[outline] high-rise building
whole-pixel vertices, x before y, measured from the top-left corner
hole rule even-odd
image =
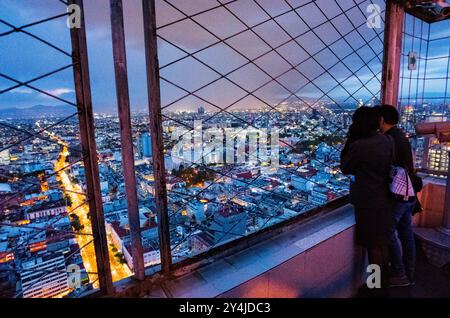
[[[7,149],[3,151],[0,151],[0,164],[9,164],[10,160],[10,153],[9,149]]]
[[[440,171],[444,172],[448,171],[449,163],[449,156],[448,154],[450,150],[450,145],[442,144],[438,144],[431,146],[428,152],[428,169],[436,171]]]
[[[49,254],[47,253],[43,255],[32,255],[28,260],[23,260],[19,270],[23,298],[51,298],[65,293],[69,291],[68,282],[68,275],[64,255],[63,253],[57,253]]]
[[[204,115],[205,113],[205,108],[202,106],[201,105],[198,109],[198,114],[200,115]]]
[[[415,133],[415,124],[416,120],[415,117],[416,113],[416,109],[414,106],[410,105],[405,105],[407,106],[404,106],[401,112],[400,120],[401,126],[406,133],[412,135]]]
[[[138,155],[140,159],[144,158],[148,158],[152,156],[152,145],[151,138],[150,134],[146,132],[141,134],[138,140]]]

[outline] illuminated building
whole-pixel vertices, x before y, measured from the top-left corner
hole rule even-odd
[[[144,158],[148,158],[152,156],[152,146],[151,137],[149,133],[144,133],[142,134],[141,134],[138,140],[138,154],[140,159]]]
[[[47,217],[59,215],[66,213],[67,213],[67,209],[66,205],[61,205],[61,202],[56,202],[52,208],[50,205],[46,205],[45,208],[33,208],[28,211],[27,212],[27,219],[30,220]]]
[[[448,144],[437,144],[432,146],[431,146],[429,150],[428,151],[428,169],[436,171],[441,171],[443,172],[448,171],[449,163],[449,157],[450,145]]]
[[[30,257],[29,259],[23,260],[19,270],[20,280],[23,298],[51,298],[69,291],[68,282],[68,274],[63,253],[55,253],[53,254],[35,255]]]
[[[0,164],[9,164],[10,160],[10,152],[8,148],[7,150],[1,151],[0,154]]]

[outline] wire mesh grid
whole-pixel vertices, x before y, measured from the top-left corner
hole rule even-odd
[[[84,290],[98,287],[93,237],[89,216],[88,200],[83,187],[83,161],[86,156],[79,145],[78,110],[74,97],[73,68],[78,62],[72,57],[69,28],[66,37],[58,43],[47,40],[48,29],[65,25],[68,14],[66,1],[54,1],[40,4],[47,7],[41,9],[36,5],[37,17],[18,18],[15,23],[0,15],[0,39],[2,62],[0,69],[0,96],[2,104],[11,98],[11,94],[34,94],[52,106],[21,105],[9,111],[2,105],[2,117],[0,121],[1,154],[0,173],[1,182],[8,185],[7,191],[1,192],[0,234],[2,249],[0,253],[0,271],[3,297],[61,297],[73,292],[76,287],[70,286],[71,267],[75,266]],[[49,86],[49,78],[56,78],[70,88],[62,91]],[[22,63],[33,66],[24,70],[20,63],[31,58],[35,63]],[[60,110],[49,115],[49,106]],[[31,47],[36,51],[31,53],[25,49]],[[7,14],[7,9],[1,13]]]
[[[441,173],[448,170],[448,145],[439,142],[435,139],[416,136],[415,125],[420,122],[447,121],[448,117],[450,84],[449,80],[450,64],[450,44],[449,21],[447,20],[431,24],[410,15],[406,15],[403,33],[403,41],[399,99],[399,110],[401,117],[401,125],[411,138],[416,152],[416,164],[418,168]]]
[[[384,14],[384,1],[229,1],[191,2],[157,0],[157,15],[162,103],[167,152],[172,154],[168,163],[169,212],[171,228],[172,252],[175,261],[189,257],[312,209],[346,193],[348,182],[339,172],[337,166],[339,152],[351,114],[348,105],[378,104],[381,79],[381,62],[383,50],[383,29],[368,28],[366,15],[368,6],[379,5],[381,20]],[[203,152],[194,160],[173,153],[174,145],[184,140],[194,141],[185,151],[190,152],[195,144],[196,125],[200,125],[221,138],[232,128],[227,138],[235,139],[253,129],[277,129],[281,137],[276,149],[280,151],[281,162],[276,172],[262,172],[261,167],[270,163],[246,148],[246,164],[205,163],[217,154],[215,147]],[[308,190],[298,191],[292,183],[303,184]],[[324,146],[329,154],[323,156]],[[286,158],[296,158],[295,163]],[[205,130],[198,135],[205,137]]]

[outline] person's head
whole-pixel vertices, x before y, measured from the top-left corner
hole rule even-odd
[[[374,135],[379,129],[380,123],[380,114],[375,108],[364,106],[357,109],[354,114],[352,120],[353,120],[352,124],[349,129],[348,137],[352,140],[356,140],[370,137]]]
[[[399,114],[396,108],[390,105],[383,105],[378,107],[377,108],[377,109],[381,117],[380,128],[383,132],[385,132],[397,125],[398,125],[399,121]]]

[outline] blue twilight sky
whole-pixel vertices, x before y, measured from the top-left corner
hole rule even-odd
[[[218,7],[219,0],[157,0],[157,25],[162,26],[189,15],[194,15],[193,19],[221,38],[227,38],[226,43],[232,46],[236,51],[223,44],[215,44],[218,39],[188,19],[160,29],[158,35],[179,47],[177,48],[160,38],[159,45],[161,72],[161,89],[163,105],[170,105],[165,111],[191,109],[203,106],[211,110],[216,106],[225,107],[242,100],[230,109],[262,107],[261,102],[253,97],[245,97],[247,91],[253,91],[256,96],[271,104],[276,104],[303,86],[297,94],[302,97],[319,97],[326,91],[329,98],[344,99],[354,93],[350,101],[361,98],[366,99],[378,92],[381,64],[374,54],[380,52],[382,44],[375,31],[363,25],[366,20],[368,1],[357,1],[361,9],[356,8],[354,0],[318,0],[313,2],[304,0],[257,0],[258,5],[252,0],[220,0],[229,10],[218,8],[200,15],[195,14],[209,8]],[[108,0],[85,0],[85,10],[87,25],[91,80],[95,112],[116,113],[116,105]],[[70,58],[22,33],[15,33],[7,36],[0,36],[0,73],[25,81],[71,63]],[[130,93],[131,103],[136,111],[145,109],[147,102],[141,0],[124,0]],[[0,5],[0,18],[16,27],[66,11],[64,5],[56,0],[1,0]],[[59,105],[63,103],[34,91],[24,87],[0,95],[0,109],[38,105]],[[70,38],[65,17],[25,29],[70,53]],[[68,69],[32,84],[63,99],[74,101],[72,70]],[[447,58],[429,62],[427,76],[446,77],[448,68],[449,39],[430,42],[429,56]],[[450,35],[449,22],[432,25],[430,32],[433,39]],[[194,59],[188,58],[167,67],[165,65],[208,46],[212,46],[193,56],[213,67],[217,72],[210,70]],[[427,93],[438,94],[445,91],[445,81],[436,80],[426,86]],[[197,90],[196,95],[211,102],[212,106],[192,95],[175,102],[187,93],[167,81],[191,91]],[[424,53],[425,48],[407,38],[405,44],[407,49]],[[201,90],[204,85],[234,70],[229,76],[233,83],[223,79]],[[427,36],[428,26],[423,27],[416,20],[415,31]],[[0,90],[13,86],[13,82],[0,77]],[[254,30],[260,37],[249,31],[237,36],[232,35],[255,25]],[[247,63],[251,59],[269,52],[255,61],[261,69]],[[273,82],[255,90],[271,80],[268,75],[278,78],[279,84]],[[311,84],[306,81],[324,72],[324,68],[329,69]],[[11,29],[0,22],[0,34]],[[407,29],[412,30],[413,19],[407,19]],[[283,57],[270,50],[269,45],[276,48]],[[357,32],[352,30],[352,24],[361,26]],[[276,21],[266,21],[270,16],[276,16]],[[379,3],[384,11],[384,1],[373,1]],[[290,37],[297,37],[297,43],[290,41]],[[345,39],[339,40],[340,34],[346,34]],[[312,60],[307,55],[318,53]],[[343,86],[334,88],[338,80]],[[246,25],[238,21],[234,16],[239,17]],[[319,5],[324,12],[319,11],[315,4]],[[367,85],[361,89],[361,81]],[[364,40],[371,40],[367,46]],[[289,7],[297,8],[296,13]],[[288,70],[296,65],[296,70]],[[234,84],[242,86],[245,91]],[[357,49],[357,54],[351,52]]]

